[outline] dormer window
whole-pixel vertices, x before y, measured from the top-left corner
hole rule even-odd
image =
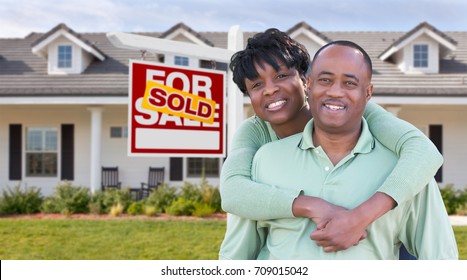
[[[35,54],[48,60],[47,69],[49,74],[57,74],[61,75],[72,74],[81,74],[96,58],[102,61],[106,60],[104,54],[92,43],[85,39],[63,24],[59,24],[54,28],[43,36],[39,38],[36,42],[32,44],[32,52]]]
[[[58,48],[58,68],[72,68],[72,46],[70,45],[59,45]]]
[[[427,68],[428,66],[428,45],[426,44],[415,44],[413,47],[413,66],[416,68]]]
[[[188,57],[176,56],[175,57],[175,62],[174,60],[175,65],[188,66],[189,66],[189,61]]]

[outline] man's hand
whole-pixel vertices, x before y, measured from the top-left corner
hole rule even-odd
[[[331,252],[345,250],[352,246],[356,246],[362,240],[366,238],[366,230],[367,224],[360,219],[354,212],[346,210],[341,210],[325,217],[318,222],[316,230],[312,232],[310,236],[312,240],[316,241],[317,245],[322,246],[325,252]]]
[[[366,238],[366,231],[367,223],[363,216],[359,216],[358,214],[339,206],[337,206],[322,199],[314,197],[301,195],[294,200],[293,207],[293,212],[296,217],[304,217],[308,218],[317,224],[317,229],[311,233],[310,237],[317,242],[317,245],[324,247],[324,252],[330,252],[348,249],[354,245],[358,245],[359,241]]]

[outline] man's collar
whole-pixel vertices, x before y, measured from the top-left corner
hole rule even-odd
[[[366,120],[362,117],[362,131],[360,136],[356,145],[352,151],[352,153],[369,153],[374,148],[375,142],[374,138],[369,129]],[[311,119],[306,125],[303,132],[301,139],[298,145],[298,147],[304,150],[317,148],[313,142],[312,135],[314,124],[314,119]]]

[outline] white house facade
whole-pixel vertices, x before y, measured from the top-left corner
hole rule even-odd
[[[0,38],[0,189],[19,185],[40,187],[45,195],[51,194],[55,186],[64,181],[70,181],[75,185],[97,188],[102,166],[118,166],[122,187],[137,187],[147,179],[149,167],[164,167],[165,173],[164,181],[172,185],[182,185],[184,181],[198,182],[203,174],[212,185],[218,185],[223,158],[177,157],[133,157],[127,156],[128,126],[128,64],[130,59],[142,59],[162,63],[228,71],[227,63],[170,54],[135,51],[114,47],[104,33],[77,33],[63,23],[46,33],[32,33],[24,38]],[[467,32],[442,32],[425,22],[406,32],[319,32],[303,21],[286,31],[294,38],[304,44],[312,56],[319,47],[333,40],[343,39],[355,41],[368,51],[374,65],[373,82],[375,86],[374,101],[399,117],[410,122],[423,131],[437,146],[446,160],[436,177],[441,186],[452,183],[457,188],[464,188],[467,183]],[[227,49],[227,32],[196,32],[181,22],[165,32],[138,33],[147,36]],[[248,98],[244,97],[244,119],[253,113]],[[244,42],[255,33],[244,32]]]

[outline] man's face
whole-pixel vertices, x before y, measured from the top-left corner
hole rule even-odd
[[[289,68],[279,61],[280,70],[276,71],[271,65],[264,63],[262,65],[254,64],[259,75],[258,79],[250,80],[246,79],[245,82],[248,93],[250,97],[253,108],[258,117],[269,122],[273,125],[286,125],[292,123],[299,114],[300,111],[305,109],[305,94],[303,85],[305,82],[305,77],[300,77],[297,70],[293,68]]]
[[[371,82],[371,74],[368,66],[364,61],[363,55],[358,51],[348,46],[332,45],[322,51],[313,62],[310,78],[311,88],[309,95],[309,101],[312,114],[314,118],[315,125],[323,130],[332,133],[343,133],[350,131],[360,130],[363,112],[366,105],[371,96],[373,89]]]

